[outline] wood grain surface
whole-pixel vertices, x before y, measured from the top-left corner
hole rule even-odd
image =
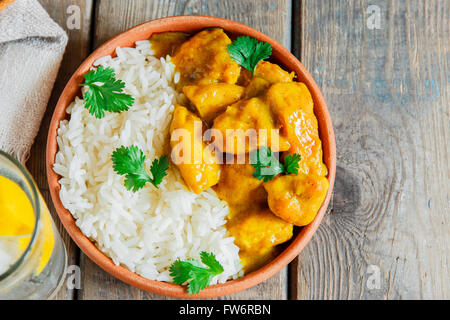
[[[48,130],[53,111],[57,101],[65,85],[72,74],[90,52],[91,32],[91,14],[93,7],[93,0],[58,0],[57,4],[51,0],[38,0],[47,11],[53,20],[66,30],[69,38],[65,53],[48,106],[44,115],[38,135],[32,149],[27,165],[30,172],[35,179],[63,238],[68,252],[68,265],[79,265],[79,249],[70,238],[60,222],[53,205],[51,199],[46,176],[45,158],[45,154]],[[67,20],[68,16],[67,11],[70,6],[79,6],[82,18],[79,29],[68,30],[67,26]],[[76,293],[72,290],[67,290],[67,286],[63,286],[56,298],[59,299],[73,299]]]
[[[334,196],[330,210],[312,241],[300,255],[292,275],[297,278],[291,292],[296,299],[427,299],[449,298],[449,276],[448,269],[450,240],[449,229],[449,96],[448,68],[449,48],[449,1],[328,1],[306,0],[301,5],[300,35],[302,61],[321,87],[331,113],[336,135],[338,164]],[[369,28],[371,14],[366,13],[370,5],[377,5],[380,10],[380,29]],[[373,281],[379,272],[380,280],[379,286]]]
[[[37,182],[57,222],[46,181],[44,152],[49,121],[59,95],[72,72],[91,51],[116,34],[134,25],[159,17],[186,14],[199,14],[223,17],[243,23],[262,31],[293,51],[315,78],[325,97],[332,117],[336,135],[338,166],[334,195],[327,214],[317,233],[299,256],[288,268],[256,287],[223,299],[449,299],[450,289],[448,266],[450,241],[449,208],[449,73],[449,0],[370,0],[142,0],[39,0],[49,13],[69,34],[69,43],[47,111],[27,165]],[[82,287],[74,292],[62,288],[57,299],[165,299],[129,286],[107,274],[80,252],[60,225],[60,230],[68,247],[70,264],[81,265]],[[79,7],[82,19],[81,28],[73,30],[67,28],[68,8],[71,4]],[[378,9],[380,25],[374,25],[374,19]]]

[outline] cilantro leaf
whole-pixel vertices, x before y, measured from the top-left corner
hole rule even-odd
[[[290,174],[298,174],[299,166],[299,161],[301,160],[301,156],[298,154],[287,155],[285,158],[285,164],[280,163],[277,157],[273,153],[270,148],[264,146],[259,149],[251,153],[250,157],[252,166],[256,169],[253,173],[253,175],[256,179],[261,180],[265,182],[271,181],[277,175],[281,173]]]
[[[298,174],[299,164],[301,157],[299,154],[294,153],[294,154],[290,155],[292,154],[287,155],[284,160],[285,164],[285,170],[284,170],[286,174]]]
[[[217,261],[215,256],[213,253],[209,253],[202,251],[200,254],[202,263],[208,267],[208,268],[203,267],[197,260],[191,259],[184,261],[177,260],[170,266],[169,270],[170,274],[173,278],[174,283],[181,285],[189,281],[187,292],[190,294],[195,294],[208,287],[213,277],[222,273],[224,270],[221,264]]]
[[[165,155],[158,160],[159,159],[154,159],[151,166],[150,170],[152,174],[153,178],[153,183],[156,187],[157,186],[162,182],[163,178],[167,175],[167,171],[169,167],[168,159],[169,158]]]
[[[126,146],[121,146],[114,151],[112,155],[113,167],[114,171],[120,175],[125,175],[125,180],[124,184],[127,190],[131,190],[135,192],[144,187],[147,182],[151,183],[157,188],[167,174],[166,172],[169,166],[167,156],[163,156],[159,159],[155,159],[153,162],[150,170],[152,174],[153,178],[149,176],[145,168],[145,156],[142,150],[136,146],[124,147]]]
[[[284,167],[278,160],[272,152],[270,148],[266,147],[262,147],[258,150],[252,152],[250,157],[252,166],[256,169],[253,173],[254,177],[259,180],[263,180],[265,182],[272,180],[275,176],[284,171]]]
[[[191,266],[192,266],[191,262],[177,260],[171,265],[169,270],[175,284],[183,284],[192,278],[191,273]]]
[[[134,146],[126,147],[122,146],[115,150],[112,155],[113,168],[117,173],[126,177],[125,182],[125,186],[127,190],[131,190],[131,189],[135,192],[143,187],[147,182],[151,180],[149,176],[145,170],[144,161],[145,163],[145,157],[143,151],[138,148],[139,147]]]
[[[223,272],[224,270],[222,266],[216,259],[215,255],[212,253],[208,253],[204,251],[203,250],[200,254],[201,258],[201,262],[207,266],[210,267],[210,270],[217,274],[219,274]]]
[[[255,68],[260,61],[269,58],[272,52],[272,48],[270,44],[261,42],[254,38],[247,36],[240,36],[231,44],[227,47],[230,57],[234,60],[240,65],[250,71],[252,76],[254,75]]]
[[[144,166],[145,157],[143,151],[136,146],[124,147],[126,146],[122,146],[116,149],[113,153],[112,157],[113,161],[113,167],[116,172],[121,175],[129,174],[127,173],[131,172],[140,172],[145,171]]]
[[[203,268],[195,267],[191,270],[190,275],[192,276],[192,280],[189,282],[187,290],[189,294],[195,294],[199,292],[209,286],[211,280],[214,276],[214,274],[209,271],[210,270]]]
[[[96,70],[90,70],[85,76],[85,83],[80,85],[88,87],[88,89],[85,93],[85,108],[89,110],[89,113],[93,115],[97,118],[101,118],[105,116],[105,111],[120,113],[119,112],[128,110],[130,106],[134,103],[134,98],[130,95],[123,93],[123,88],[126,86],[124,82],[115,78],[115,73],[113,69],[109,67],[105,68],[103,66],[99,66]]]

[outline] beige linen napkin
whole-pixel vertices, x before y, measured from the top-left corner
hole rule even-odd
[[[12,155],[21,162],[25,162],[38,131],[44,113],[54,84],[67,42],[67,36],[64,30],[59,27],[36,0],[17,0],[0,13],[0,149]]]

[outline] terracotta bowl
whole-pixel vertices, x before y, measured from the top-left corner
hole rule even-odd
[[[132,28],[116,36],[98,48],[83,62],[70,79],[60,97],[51,120],[47,143],[46,158],[46,167],[50,191],[54,205],[62,223],[72,238],[85,254],[99,266],[115,277],[131,285],[147,291],[162,295],[180,298],[210,298],[235,293],[259,284],[279,271],[298,255],[308,242],[318,227],[326,211],[332,192],[335,178],[336,160],[335,139],[331,119],[325,102],[316,83],[301,63],[287,50],[281,45],[269,37],[247,26],[231,21],[215,17],[199,16],[180,16],[160,19],[147,22]],[[320,135],[323,145],[324,161],[329,170],[328,177],[330,185],[326,198],[313,222],[299,230],[286,248],[272,261],[263,267],[239,279],[212,286],[195,295],[189,295],[184,287],[169,283],[149,280],[130,271],[124,267],[115,265],[110,258],[105,255],[80,231],[69,211],[64,208],[59,197],[60,186],[58,182],[60,177],[52,169],[58,148],[56,138],[60,121],[69,118],[65,111],[76,95],[81,95],[79,84],[83,82],[83,76],[97,59],[106,55],[113,55],[115,48],[134,46],[135,41],[148,39],[152,34],[171,31],[194,33],[206,27],[221,27],[231,36],[247,35],[271,44],[273,49],[271,60],[277,62],[287,70],[296,72],[299,81],[304,82],[310,90],[315,104],[314,111],[318,120]]]

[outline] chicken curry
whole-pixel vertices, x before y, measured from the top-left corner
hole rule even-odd
[[[150,40],[156,55],[160,57],[170,56],[180,77],[175,88],[186,97],[183,105],[176,105],[170,129],[172,154],[178,154],[188,160],[183,163],[176,163],[187,186],[197,194],[211,187],[220,198],[228,203],[230,210],[226,227],[229,234],[235,238],[235,243],[240,249],[240,257],[245,272],[250,272],[267,263],[278,254],[278,245],[292,239],[294,226],[305,226],[313,220],[326,196],[328,189],[327,168],[322,159],[322,147],[318,131],[318,123],[313,111],[313,100],[305,84],[294,81],[295,74],[284,70],[277,64],[262,60],[256,66],[254,70],[247,70],[230,57],[228,46],[233,42],[221,28],[210,28],[191,36],[183,33],[166,33],[154,35]],[[270,149],[282,162],[290,155],[299,154],[298,172],[287,174],[280,172],[271,179],[259,179],[254,175],[255,166],[250,163],[251,154],[264,147]],[[234,134],[238,130],[255,132],[252,137]],[[180,137],[176,129],[184,129],[189,135]],[[217,133],[212,140],[205,139],[209,132]],[[246,143],[250,138],[254,139],[254,144]]]

